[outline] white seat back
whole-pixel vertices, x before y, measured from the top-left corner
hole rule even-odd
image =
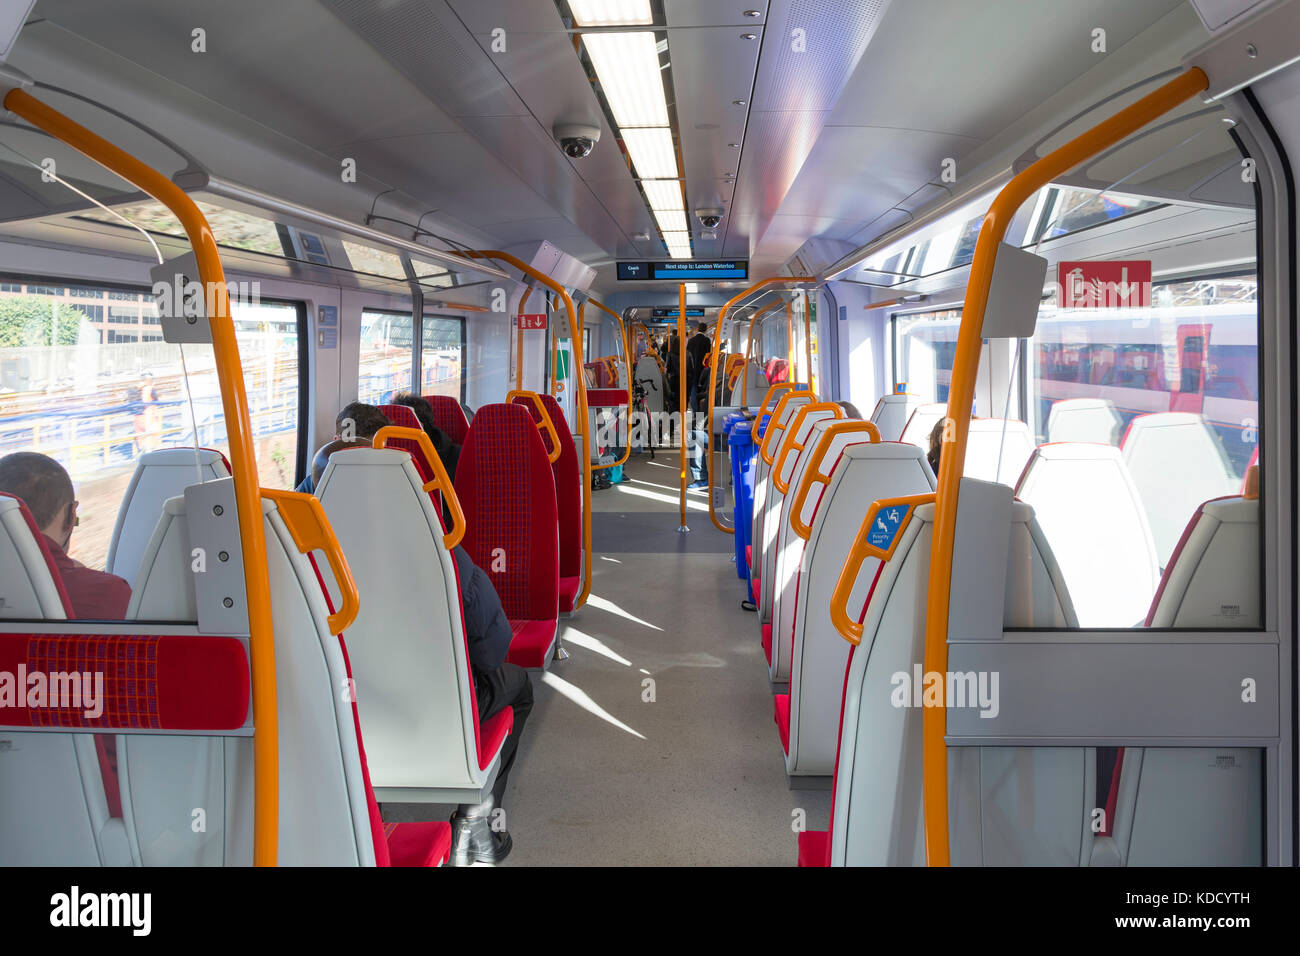
[[[1234,475],[1219,438],[1199,414],[1178,412],[1136,416],[1130,424],[1122,445],[1125,460],[1146,509],[1161,567],[1168,563],[1180,534],[1201,502],[1217,497],[1237,493],[1241,481]]]
[[[1014,487],[1035,448],[1035,443],[1026,424],[1022,421],[991,418],[971,420],[963,476]]]
[[[1128,748],[1121,750],[1120,780],[1113,813],[1114,853],[1120,863],[1130,866],[1250,866],[1262,864],[1264,772],[1260,748]],[[1258,499],[1232,497],[1205,502],[1193,516],[1163,578],[1147,619],[1150,627],[1251,629],[1262,627],[1260,548],[1260,511]]]
[[[810,520],[811,533],[803,552],[797,599],[790,600],[792,656],[790,679],[790,721],[786,770],[792,775],[830,775],[834,770],[841,697],[849,646],[832,626],[829,608],[833,590],[866,509],[876,500],[926,493],[934,489],[934,477],[920,449],[906,442],[849,444],[835,459],[833,450],[825,459],[834,463],[831,478]],[[879,562],[869,558],[860,574],[848,606],[855,608],[865,605]],[[774,628],[774,657],[779,646]]]
[[[1142,502],[1117,447],[1103,444],[1074,442],[1043,445],[1034,451],[1017,488],[1017,496],[1030,505],[1058,560],[1082,627],[1133,627],[1142,621],[1161,578],[1154,544]]]
[[[333,454],[316,492],[350,564],[363,603],[359,615],[348,631],[350,657],[373,787],[411,790],[481,790],[495,765],[480,769],[475,730],[476,714],[454,558],[443,543],[443,527],[407,452],[396,450],[354,449]]]
[[[767,517],[775,490],[769,479],[770,466],[761,455],[762,437],[754,436],[758,451],[754,460],[754,500],[751,533],[751,578],[761,578],[763,566],[762,555],[767,542],[764,530],[767,525]],[[805,391],[791,393],[778,419],[774,411],[769,417],[763,436],[778,423],[787,427],[800,407],[811,402],[811,394]],[[771,610],[769,605],[760,605],[759,614],[760,624],[771,620]],[[772,444],[779,450],[779,445],[784,436],[783,432],[773,437]]]
[[[1046,426],[1048,443],[1073,442],[1085,442],[1118,445],[1122,426],[1122,419],[1111,400],[1094,398],[1079,398],[1056,401],[1051,405]]]
[[[18,866],[119,866],[131,863],[122,819],[110,817],[93,735],[0,729],[0,864]],[[64,621],[69,613],[35,523],[18,498],[0,494],[0,621]]]
[[[915,507],[876,583],[867,608],[861,645],[852,653],[846,682],[832,824],[832,864],[842,865],[922,865],[925,857],[921,786],[921,731],[923,707],[913,705],[909,682],[923,659],[925,610],[934,506],[928,504]],[[952,748],[948,748],[950,804],[957,812],[951,824],[954,864],[1078,864],[1085,854],[1083,804],[1090,778],[1084,748]],[[1012,504],[1004,626],[1074,627],[1074,613],[1057,566],[1028,505]]]
[[[887,394],[879,400],[869,420],[877,426],[883,441],[899,441],[915,409],[922,404],[920,396],[912,394],[895,394]]]
[[[299,550],[274,501],[262,499],[275,640],[277,712],[279,727],[279,861],[281,865],[375,865],[375,854],[347,666],[339,637],[329,633],[326,597],[311,560]],[[145,865],[251,865],[253,845],[253,742],[251,738],[120,736],[119,768],[123,781],[123,808],[136,860]],[[145,608],[176,615],[195,605],[192,575],[173,576],[168,569],[189,539],[185,500],[170,499],[148,548],[131,609],[143,616]],[[190,831],[193,807],[206,807],[209,837],[199,839]]]
[[[106,570],[123,578],[132,585],[161,513],[164,501],[180,494],[191,484],[227,477],[229,473],[222,455],[212,449],[198,449],[182,447],[156,450],[140,456],[118,512],[107,556]]]
[[[839,421],[826,415],[817,418],[804,441],[805,446],[794,465],[788,493],[781,497],[777,522],[777,538],[775,543],[771,593],[772,615],[771,639],[768,646],[770,679],[777,683],[790,680],[790,648],[801,562],[806,542],[794,531],[791,522],[794,499],[827,429]],[[840,433],[831,438],[818,469],[821,474],[829,474],[843,450],[860,442],[870,441],[866,432]],[[806,523],[810,523],[826,486],[814,483],[801,507],[801,516]]]
[[[835,421],[834,412],[828,410],[808,411],[796,428],[793,423],[773,443],[781,443],[769,475],[765,504],[768,512],[764,519],[764,539],[761,551],[760,573],[762,592],[759,605],[767,611],[767,620],[776,621],[775,596],[778,589],[778,556],[785,544],[789,530],[788,517],[789,495],[780,491],[773,478],[778,477],[790,492],[797,488],[795,481],[802,477],[801,464],[806,466],[814,446],[813,431],[818,423]],[[789,443],[801,445],[802,449],[792,448],[782,459],[782,452]],[[789,679],[787,668],[780,680]],[[782,471],[778,476],[775,469],[782,466]]]
[[[912,411],[902,431],[899,440],[915,445],[928,453],[929,449],[929,437],[936,423],[947,415],[947,403],[928,403],[917,405]]]

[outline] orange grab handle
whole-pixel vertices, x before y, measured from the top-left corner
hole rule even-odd
[[[792,422],[786,438],[776,459],[772,474],[773,483],[783,495],[789,492],[789,481],[782,481],[781,473],[792,451],[803,452],[807,443],[807,437],[802,442],[795,439],[807,416],[815,412],[830,412],[833,419],[842,419],[845,413],[842,407],[832,402],[807,404],[797,412]]]
[[[881,437],[878,428],[871,422],[860,420],[836,421],[824,431],[818,444],[814,447],[808,467],[797,490],[791,507],[790,522],[791,527],[799,537],[806,541],[811,537],[811,526],[803,521],[802,514],[808,496],[813,484],[830,485],[831,474],[821,472],[821,465],[836,436],[852,433],[865,432],[872,443],[880,443]]]
[[[355,621],[360,607],[359,593],[348,564],[336,536],[318,499],[310,494],[263,488],[261,495],[275,503],[294,542],[301,553],[306,554],[319,550],[324,552],[341,593],[341,608],[327,619],[331,634],[340,634]]]
[[[833,625],[843,638],[853,645],[859,645],[863,635],[863,626],[850,616],[848,604],[863,564],[868,557],[874,557],[884,562],[891,558],[917,506],[934,501],[936,495],[932,492],[919,495],[897,497],[879,500],[872,503],[863,519],[834,589],[829,605]]]
[[[790,382],[782,382],[773,384],[769,387],[756,414],[758,418],[768,413],[770,405],[775,403],[780,392],[794,389],[796,383]]]
[[[444,534],[443,541],[446,548],[451,551],[463,538],[467,524],[453,485],[429,437],[423,430],[398,426],[384,426],[373,437],[373,448],[385,449],[391,439],[403,439],[417,442],[434,477],[422,486],[425,492],[439,491],[452,519],[452,529]]]
[[[772,440],[777,432],[784,432],[788,426],[780,423],[781,415],[790,399],[796,396],[797,392],[792,390],[782,395],[771,415],[760,444],[760,454],[764,462],[770,466],[775,462],[776,453],[780,448],[780,444],[774,444]]]
[[[552,463],[558,460],[562,451],[557,431],[545,407],[537,393],[524,390],[513,390],[507,394],[507,402],[513,403],[515,398],[521,397],[529,400],[540,415],[540,419],[537,424],[539,431],[545,431],[550,441],[551,450],[548,454],[548,460]]]
[[[1097,155],[1207,88],[1209,79],[1202,70],[1193,67],[1030,165],[1011,179],[990,205],[980,230],[971,267],[952,370],[947,415],[955,424],[955,441],[946,448],[941,459],[937,485],[938,490],[928,584],[923,670],[943,673],[947,671],[949,608],[957,509],[986,310],[997,250],[1019,208],[1034,192],[1090,158]],[[924,827],[927,865],[949,865],[948,770],[945,738],[947,707],[926,707],[922,716],[923,784]]]

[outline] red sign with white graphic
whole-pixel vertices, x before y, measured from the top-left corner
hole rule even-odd
[[[522,330],[545,330],[547,327],[547,313],[538,313],[534,314],[524,313],[516,316],[516,327]]]
[[[1058,266],[1058,281],[1061,290],[1060,305],[1062,309],[1149,307],[1151,303],[1152,267],[1150,260],[1110,260],[1108,261],[1060,262]]]

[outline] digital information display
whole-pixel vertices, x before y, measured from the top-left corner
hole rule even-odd
[[[653,318],[660,319],[660,318],[675,319],[679,316],[679,310],[672,308],[653,308]],[[688,307],[685,312],[686,318],[703,318],[705,314],[705,310],[701,308],[696,308]]]
[[[635,262],[621,261],[617,262],[617,276],[619,280],[646,281],[651,280],[690,281],[714,279],[748,279],[748,260],[719,260],[713,261],[675,260],[669,261]]]

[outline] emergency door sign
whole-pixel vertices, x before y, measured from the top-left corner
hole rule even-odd
[[[1065,261],[1058,264],[1058,281],[1061,289],[1060,304],[1062,309],[1147,307],[1151,306],[1152,266],[1150,260]]]
[[[547,313],[525,313],[516,315],[516,327],[521,330],[546,330],[547,326]]]

